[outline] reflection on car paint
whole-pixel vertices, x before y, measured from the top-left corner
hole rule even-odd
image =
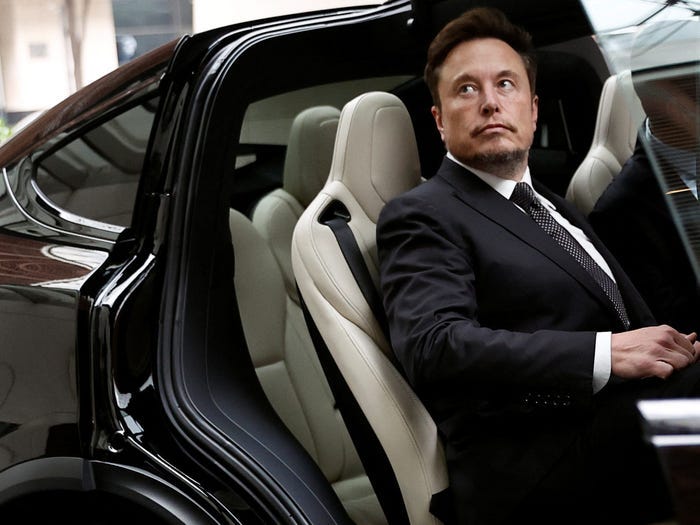
[[[45,455],[50,449],[65,455],[78,450],[75,348],[75,321],[77,296],[75,292],[16,286],[5,284],[0,287],[0,392],[0,469],[25,460]],[[30,259],[17,268],[32,271],[37,278],[58,274],[53,268]]]
[[[21,237],[17,237],[0,233],[0,285],[35,285],[62,287],[73,289],[78,289],[80,285],[106,258],[107,253],[74,247],[54,245]]]

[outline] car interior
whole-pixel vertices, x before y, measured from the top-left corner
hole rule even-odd
[[[322,186],[328,171],[340,112],[332,106],[319,106],[303,110],[293,122],[288,143],[283,174],[283,186],[262,197],[256,206],[251,219],[231,208],[229,219],[232,241],[238,248],[235,252],[235,288],[245,336],[258,377],[268,398],[289,429],[319,465],[353,519],[359,523],[383,523],[383,514],[353,445],[315,352],[304,318],[291,266],[291,241],[293,228],[304,209]]]
[[[242,125],[236,174],[241,182],[232,191],[229,225],[235,256],[235,291],[245,336],[262,387],[281,419],[318,464],[355,523],[440,523],[430,512],[431,499],[448,486],[444,458],[434,424],[393,363],[389,342],[325,220],[330,216],[344,217],[359,245],[359,251],[375,288],[378,276],[374,230],[378,214],[386,200],[431,176],[444,153],[429,112],[430,98],[420,77],[405,75],[319,85],[259,100],[248,106]],[[542,51],[539,71],[540,123],[531,154],[532,170],[556,192],[581,199],[568,181],[582,163],[591,162],[591,137],[612,110],[595,119],[602,82],[592,65],[559,49]],[[622,132],[618,123],[610,124],[613,133],[636,136],[633,118],[628,117]],[[589,184],[589,174],[578,174],[576,184]],[[622,105],[614,104],[616,112],[623,114]],[[599,140],[606,148],[607,137]]]
[[[292,246],[295,278],[323,344],[317,343],[317,352],[323,352],[343,378],[365,416],[372,419],[371,425],[387,453],[403,495],[410,523],[435,523],[435,518],[430,512],[431,502],[446,485],[446,473],[440,445],[435,439],[436,429],[429,416],[393,364],[390,346],[343,248],[341,239],[332,236],[325,217],[330,213],[346,221],[359,246],[357,250],[371,276],[370,286],[377,286],[378,278],[375,232],[376,220],[383,204],[420,181],[419,169],[411,170],[405,163],[418,158],[409,115],[399,99],[388,93],[365,93],[344,106],[329,177],[323,189],[308,206],[297,223]],[[603,90],[592,145],[568,185],[567,197],[585,214],[632,152],[643,113],[630,88],[628,72],[609,77]],[[389,114],[389,108],[400,114],[393,126],[374,116]],[[618,162],[616,170],[609,159]]]
[[[632,86],[630,70],[626,70],[609,77],[605,82],[600,98],[595,128],[590,148],[570,180],[565,197],[586,215],[590,213],[599,197],[612,180],[620,171],[626,160],[632,155],[637,139],[638,131],[645,117],[641,103]]]
[[[326,185],[308,207],[297,224],[293,241],[293,261],[296,279],[309,311],[330,355],[386,453],[404,498],[410,523],[437,523],[428,511],[430,498],[447,487],[444,459],[435,425],[392,361],[388,338],[357,283],[351,267],[327,223],[328,216],[345,218],[358,244],[357,253],[372,278],[368,286],[376,287],[378,271],[376,251],[375,228],[379,212],[386,201],[420,183],[421,177],[416,143],[408,111],[396,96],[381,92],[370,92],[357,97],[345,106],[341,115],[332,164]]]
[[[430,512],[430,504],[448,486],[444,459],[434,423],[393,362],[390,344],[370,295],[376,292],[378,269],[374,231],[380,209],[389,199],[432,175],[445,153],[430,114],[431,98],[420,76],[420,64],[411,60],[393,68],[359,66],[351,60],[357,70],[345,75],[340,67],[300,83],[288,82],[291,89],[258,91],[245,108],[234,145],[234,172],[224,180],[229,242],[233,247],[232,311],[249,356],[238,364],[253,369],[258,388],[281,422],[316,465],[354,523],[374,525],[389,523],[441,523]],[[532,173],[554,191],[568,198],[585,213],[631,152],[642,109],[619,101],[630,99],[629,79],[613,76],[603,85],[607,72],[595,43],[589,36],[540,48],[538,79],[540,117],[530,159]],[[39,192],[58,209],[119,228],[129,225],[142,162],[155,104],[147,101],[108,119],[81,138],[61,141],[39,159],[36,180]],[[328,224],[335,218],[348,225],[366,274],[358,276]]]
[[[152,429],[137,426],[147,406],[159,408],[152,420],[168,424],[162,458],[176,447],[199,484],[237,512],[250,511],[250,522],[353,523],[368,525],[441,525],[432,511],[446,496],[448,481],[444,452],[433,420],[396,365],[379,297],[375,228],[381,208],[392,198],[432,177],[446,153],[431,114],[431,96],[422,78],[426,48],[434,32],[473,3],[462,0],[415,0],[386,6],[270,20],[255,26],[221,30],[215,43],[196,34],[179,51],[201,58],[195,67],[183,57],[186,71],[161,70],[160,81],[120,99],[111,112],[89,114],[90,125],[57,135],[19,165],[21,186],[8,193],[22,201],[0,214],[0,223],[19,237],[33,235],[28,217],[41,226],[45,242],[55,230],[58,240],[46,253],[56,262],[73,246],[60,244],[64,230],[95,250],[86,250],[84,269],[90,272],[107,261],[104,282],[74,285],[84,296],[111,279],[117,283],[109,321],[115,325],[106,346],[115,357],[112,390],[99,395],[119,397],[115,418],[145,441]],[[533,177],[587,214],[632,153],[644,115],[627,70],[613,75],[578,0],[525,2],[489,1],[531,32],[538,51],[539,120],[528,160]],[[77,383],[65,370],[69,350],[47,362],[63,384]],[[19,316],[35,303],[33,294],[24,294]],[[71,301],[59,313],[72,320]],[[15,374],[0,365],[0,379]],[[265,499],[276,488],[283,496]],[[13,291],[3,300],[19,302]],[[82,394],[70,391],[71,403]],[[70,278],[58,284],[71,289]]]

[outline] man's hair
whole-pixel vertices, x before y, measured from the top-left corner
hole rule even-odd
[[[429,46],[424,74],[425,81],[430,91],[435,105],[440,107],[438,84],[441,67],[450,52],[458,45],[467,41],[483,38],[494,38],[503,41],[516,51],[522,59],[527,73],[531,91],[534,95],[537,66],[535,52],[530,34],[523,29],[511,23],[502,11],[494,8],[479,7],[469,10],[447,24],[435,37]]]

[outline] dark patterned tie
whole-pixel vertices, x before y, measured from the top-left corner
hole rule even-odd
[[[540,202],[529,184],[521,182],[516,185],[510,200],[525,210],[544,231],[549,235],[585,269],[595,280],[612,303],[625,328],[629,328],[629,321],[622,297],[616,284],[564,227],[558,223]]]

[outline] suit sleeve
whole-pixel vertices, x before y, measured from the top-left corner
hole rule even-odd
[[[409,193],[386,205],[378,222],[377,236],[382,294],[390,326],[390,336],[394,350],[408,378],[418,393],[446,389],[483,394],[509,392],[516,395],[532,392],[564,392],[588,403],[591,397],[595,332],[575,332],[552,330],[538,330],[531,333],[498,329],[480,325],[474,259],[477,255],[473,244],[454,218],[430,200]],[[508,297],[503,296],[503,304],[507,305]]]

